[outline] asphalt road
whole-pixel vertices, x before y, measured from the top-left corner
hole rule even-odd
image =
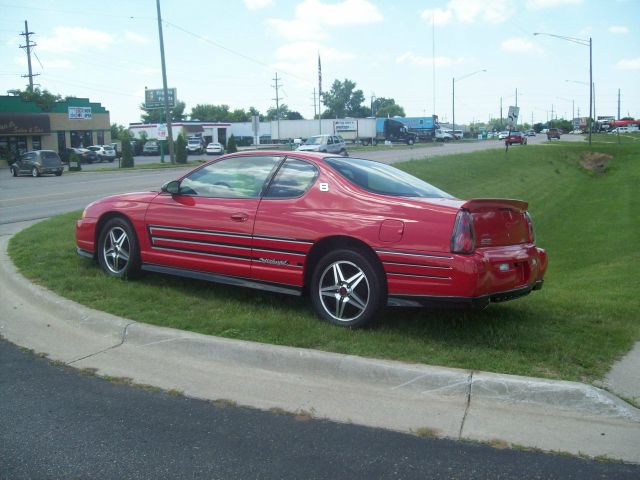
[[[66,172],[61,177],[49,176],[36,178],[28,177],[11,178],[8,168],[0,169],[0,224],[5,224],[44,218],[65,212],[83,209],[88,203],[108,195],[133,191],[157,189],[166,181],[177,178],[189,169],[174,169],[97,172],[107,168],[114,168],[114,164],[108,163],[83,165],[83,172],[70,174]],[[504,150],[504,144],[496,139],[478,142],[457,142],[452,144],[423,146],[419,144],[411,148],[400,147],[387,150],[355,151],[351,155],[389,163],[459,153],[467,153],[494,148]],[[159,162],[159,157],[136,157],[135,161],[137,165]],[[534,144],[546,141],[546,137],[539,135],[535,137],[529,137],[529,143]],[[583,136],[565,135],[562,140],[583,141]],[[188,157],[192,159],[210,159],[215,157],[203,155]],[[528,148],[516,145],[509,148]]]
[[[502,450],[485,445],[414,436],[387,431],[273,412],[267,412],[197,400],[115,383],[57,365],[0,340],[0,479],[110,478],[127,479],[199,478],[218,479],[426,479],[636,479],[640,477],[640,466],[617,463],[605,463],[572,457],[517,450]]]

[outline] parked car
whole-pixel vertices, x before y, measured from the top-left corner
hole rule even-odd
[[[505,139],[505,145],[511,145],[515,144],[526,145],[527,143],[527,138],[523,132],[514,130],[513,129]]]
[[[635,126],[625,126],[615,127],[607,133],[612,134],[638,132],[638,128],[634,125]]]
[[[530,129],[526,131],[526,135],[528,136],[532,136],[535,137],[536,135],[536,134],[535,130],[531,129]]]
[[[559,129],[555,128],[549,128],[546,133],[548,141],[554,138],[559,139],[560,139],[561,135],[561,133]]]
[[[142,149],[142,154],[146,156],[147,155],[158,155],[160,154],[160,150],[159,145],[157,141],[147,141],[144,145]]]
[[[36,150],[23,153],[17,160],[10,165],[11,174],[16,177],[22,174],[29,174],[34,177],[38,177],[44,174],[54,174],[57,176],[61,176],[64,170],[64,166],[57,152],[49,150]]]
[[[96,259],[107,276],[133,278],[140,270],[168,274],[295,295],[309,295],[317,316],[338,326],[359,327],[370,323],[385,306],[455,305],[483,308],[494,302],[514,299],[541,288],[547,265],[546,251],[536,246],[532,221],[525,201],[501,199],[460,200],[418,178],[389,165],[370,160],[318,153],[264,150],[230,154],[205,163],[180,178],[166,183],[157,191],[115,195],[89,204],[76,224],[77,254]]]
[[[337,153],[344,156],[347,156],[346,144],[341,136],[331,135],[316,135],[309,138],[295,150],[300,151],[305,151],[329,153]]]
[[[209,155],[220,155],[224,153],[224,148],[220,143],[214,142],[212,142],[207,145],[206,150],[206,154]]]
[[[68,147],[60,154],[61,160],[65,164],[69,164],[72,152],[76,154],[80,163],[85,163],[90,164],[97,161],[97,156],[95,152],[88,149],[82,148],[78,148]]]
[[[505,140],[509,135],[509,131],[502,131],[498,133],[498,140]]]
[[[110,145],[113,149],[115,153],[116,158],[120,158],[122,157],[122,153],[120,144],[116,142],[112,143]]]
[[[441,129],[436,129],[435,132],[434,136],[436,140],[437,141],[448,142],[454,139],[453,135],[452,134],[449,130]]]
[[[96,157],[98,162],[106,161],[110,162],[114,162],[116,155],[114,148],[110,145],[94,145],[86,148],[89,150],[95,152]]]
[[[187,154],[201,154],[204,152],[205,148],[204,140],[200,137],[192,137],[188,139],[186,147]]]

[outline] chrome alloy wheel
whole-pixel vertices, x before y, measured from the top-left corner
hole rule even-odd
[[[130,256],[130,240],[125,230],[119,226],[115,226],[109,230],[105,239],[102,253],[105,265],[112,274],[120,275],[127,267]]]
[[[360,317],[367,307],[370,299],[370,285],[365,273],[354,263],[347,261],[336,261],[328,266],[322,273],[319,284],[319,296],[322,306],[327,314],[339,322],[350,322]]]

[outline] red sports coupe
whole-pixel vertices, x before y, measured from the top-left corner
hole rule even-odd
[[[159,191],[125,194],[108,197],[88,205],[76,225],[77,253],[97,259],[106,274],[116,277],[133,276],[141,270],[164,273],[297,295],[308,294],[319,317],[337,325],[354,327],[368,324],[385,306],[414,306],[442,304],[484,307],[493,301],[503,301],[522,296],[541,288],[548,260],[545,251],[535,246],[534,229],[524,201],[501,199],[460,200],[392,166],[369,160],[306,152],[251,151],[227,155],[200,166],[178,180],[167,182]]]

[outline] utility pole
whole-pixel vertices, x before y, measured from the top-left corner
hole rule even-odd
[[[518,90],[516,87],[515,92],[515,107],[518,107]]]
[[[166,69],[163,38],[162,23],[160,5],[160,1],[156,0],[160,49],[161,59],[161,63],[163,83],[164,103],[165,119],[167,126],[168,140],[170,159],[171,164],[176,163],[175,158],[172,129],[172,119],[170,113],[168,99],[168,93]]]
[[[621,100],[621,91],[619,87],[618,92],[618,101],[617,116],[617,120],[620,120],[621,116],[620,114]]]
[[[31,52],[31,48],[36,46],[38,44],[31,42],[29,36],[36,34],[33,32],[29,32],[27,20],[25,20],[25,31],[19,35],[25,36],[25,41],[26,45],[20,45],[20,47],[26,50],[28,62],[28,75],[22,75],[23,78],[29,78],[29,90],[33,91],[34,86],[33,81],[33,77],[40,74],[32,74]]]
[[[313,96],[313,100],[314,116],[314,120],[317,113],[316,93],[316,89],[314,87]]]
[[[436,115],[436,79],[435,56],[435,12],[436,11],[432,10],[432,68],[433,102],[433,106],[432,115]]]
[[[276,116],[278,135],[278,140],[280,140],[280,121],[279,100],[279,89],[280,85],[278,83],[279,79],[278,78],[277,71],[273,80],[275,81],[275,85],[271,86],[275,88],[276,96],[274,100],[276,101]]]
[[[552,103],[551,108],[551,119],[553,122],[554,118],[554,106]]]
[[[502,97],[500,97],[500,127],[501,131],[503,127],[503,112],[502,101]]]

